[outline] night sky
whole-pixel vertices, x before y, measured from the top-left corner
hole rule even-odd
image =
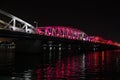
[[[72,26],[79,29],[83,31],[89,35],[94,35],[103,37],[105,39],[110,39],[113,41],[119,42],[120,44],[120,28],[119,30],[120,24],[120,11],[119,13],[120,8],[119,4],[114,3],[110,2],[112,3],[103,4],[102,2],[102,4],[98,2],[99,3],[85,3],[79,2],[78,4],[74,4],[74,6],[71,2],[71,4],[68,3],[62,4],[58,2],[58,4],[53,3],[51,4],[50,5],[48,1],[47,4],[36,1],[32,2],[29,1],[29,3],[25,2],[18,1],[18,0],[14,2],[10,2],[11,0],[10,1],[6,3],[7,2],[2,2],[0,3],[0,7],[1,9],[10,13],[26,21],[35,26],[34,20],[35,21],[37,21],[39,26],[57,25],[66,26]]]

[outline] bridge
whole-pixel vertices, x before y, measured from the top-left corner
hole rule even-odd
[[[120,47],[120,44],[116,42],[114,42],[110,40],[106,40],[101,37],[97,36],[90,36],[88,35],[84,32],[83,31],[76,28],[72,28],[71,26],[48,26],[36,27],[36,28],[32,25],[25,21],[17,17],[2,10],[0,10],[0,37],[3,38],[9,38],[10,40],[15,42],[16,43],[14,44],[21,45],[20,47],[24,45],[30,45],[31,43],[31,42],[27,40],[32,40],[32,42],[36,41],[36,39],[39,44],[42,43],[47,42],[47,44],[58,44],[56,45],[60,46],[67,43],[68,47],[69,46],[72,44],[77,44],[74,47],[77,45],[78,47],[76,48],[81,48],[83,47],[85,49],[93,48],[94,49],[109,49],[116,48]],[[3,39],[0,39],[1,40],[0,42],[3,42]],[[26,39],[27,41],[25,41]]]

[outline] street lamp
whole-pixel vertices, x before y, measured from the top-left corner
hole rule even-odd
[[[34,21],[35,25],[35,27],[38,27],[38,22]]]

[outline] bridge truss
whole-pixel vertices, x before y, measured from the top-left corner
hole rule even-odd
[[[2,28],[11,30],[16,31],[25,32],[30,33],[34,33],[34,27],[30,24],[25,21],[24,21],[21,19],[17,17],[2,10],[0,10],[0,14],[1,14],[10,18],[11,19],[8,23],[0,19],[0,22],[5,25],[5,26]],[[18,27],[18,25],[19,25],[19,26]]]
[[[69,39],[78,40],[87,41],[96,43],[105,44],[111,45],[120,46],[117,42],[114,42],[110,40],[106,40],[101,37],[97,36],[89,36],[85,33],[82,31],[78,29],[69,27],[61,26],[46,26],[44,27],[39,27],[35,28],[35,30],[36,34],[48,36],[61,38],[65,38]]]
[[[61,26],[49,26],[45,27],[41,27],[35,28],[35,32],[40,35],[43,35],[56,37],[65,38],[79,40],[87,40],[87,36],[88,38],[87,34],[80,30],[73,28]]]

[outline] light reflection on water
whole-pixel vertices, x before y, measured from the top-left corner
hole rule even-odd
[[[64,51],[57,51],[53,50],[53,51],[44,50],[40,53],[36,54],[28,54],[30,55],[24,53],[24,54],[17,54],[7,52],[3,53],[1,51],[0,55],[0,75],[0,80],[1,80],[4,78],[7,80],[87,80],[107,80],[120,79],[119,72],[120,74],[120,51],[118,50],[113,50],[94,52],[84,52],[68,50]],[[1,66],[12,67],[7,69],[6,67],[5,68],[3,71]]]

